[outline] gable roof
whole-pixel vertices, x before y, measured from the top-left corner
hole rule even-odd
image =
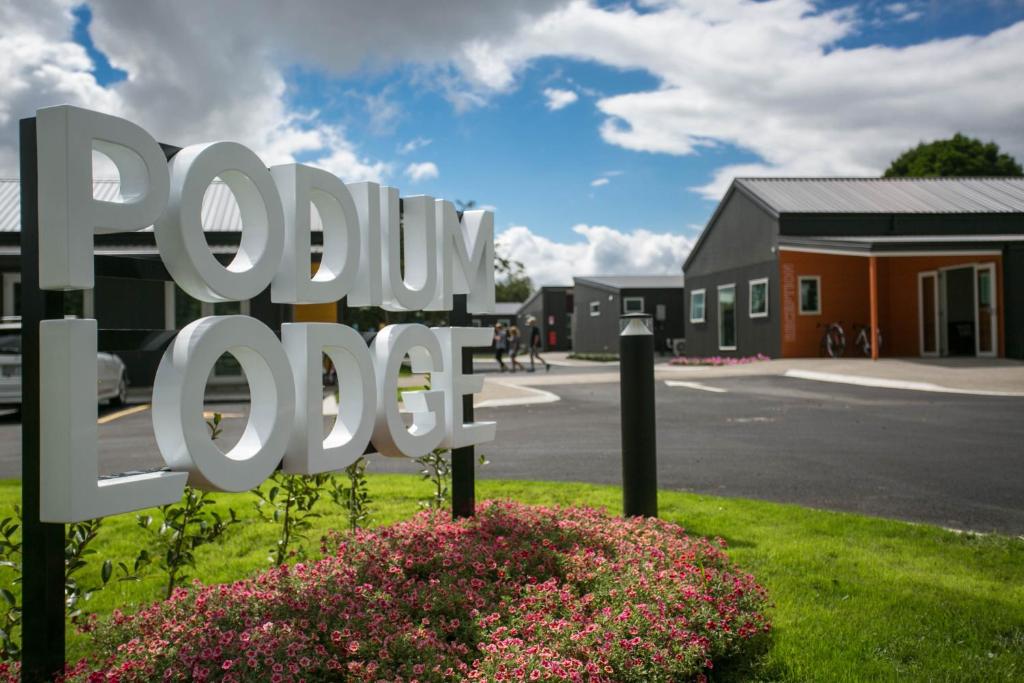
[[[608,276],[598,276],[574,277],[574,282],[595,286],[606,289],[620,290],[629,289],[684,289],[684,279],[682,275],[610,275]]]
[[[1024,213],[1024,178],[737,178],[734,182],[758,199],[777,215],[794,213],[853,214],[957,214]]]
[[[215,180],[210,186],[205,197],[202,212],[202,220],[206,232],[223,232],[227,233],[240,232],[243,227],[237,203],[228,187],[223,181]],[[0,179],[0,232],[13,233],[20,232],[21,220],[20,179]],[[107,201],[115,201],[119,194],[119,181],[115,179],[98,179],[93,182],[95,198]],[[311,212],[311,228],[314,232],[323,231],[319,216],[316,212]],[[153,227],[147,227],[145,231],[151,231]]]
[[[681,267],[684,272],[698,253],[707,235],[733,194],[738,191],[775,218],[785,214],[889,214],[1024,214],[1024,178],[991,177],[937,178],[739,177],[733,180]]]

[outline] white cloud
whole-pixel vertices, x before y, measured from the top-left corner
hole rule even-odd
[[[620,2],[605,8],[575,0],[499,40],[479,41],[459,56],[463,74],[481,92],[501,92],[514,87],[517,76],[535,59],[552,56],[596,62],[619,69],[641,69],[658,78],[658,88],[601,98],[596,105],[605,116],[599,130],[605,142],[632,150],[680,155],[699,153],[705,147],[732,145],[757,156],[756,164],[718,169],[712,181],[698,189],[708,198],[719,198],[730,176],[737,173],[851,175],[877,175],[902,150],[923,140],[946,137],[957,131],[997,141],[1014,156],[1024,156],[1024,127],[1020,126],[1024,89],[1018,86],[1024,65],[1024,21],[986,35],[945,38],[902,47],[872,46],[841,48],[837,43],[863,29],[866,9],[847,8],[823,11],[811,0],[681,0],[649,3],[642,12]],[[918,10],[905,2],[898,19]]]
[[[677,274],[694,243],[692,239],[671,233],[654,233],[641,229],[627,233],[605,226],[593,226],[578,224],[571,229],[581,238],[569,243],[558,242],[532,232],[527,226],[517,226],[506,229],[496,237],[497,245],[504,255],[522,262],[535,285],[571,285],[573,276],[625,274]]]
[[[332,76],[351,73],[363,67],[381,68],[408,62],[431,68],[449,68],[454,51],[461,53],[461,43],[494,39],[549,10],[558,0],[527,0],[517,3],[479,3],[475,0],[451,0],[440,13],[428,3],[409,4],[403,0],[383,0],[371,3],[322,0],[298,3],[283,12],[274,0],[225,1],[183,0],[172,3],[127,3],[108,0],[89,2],[93,17],[90,29],[96,47],[107,55],[111,65],[128,73],[127,79],[104,88],[96,83],[88,54],[70,38],[74,20],[71,10],[80,0],[6,0],[0,4],[0,150],[0,175],[17,173],[17,120],[47,105],[70,103],[125,117],[139,124],[162,141],[185,144],[228,138],[250,146],[269,164],[296,160],[347,171],[347,180],[378,179],[389,170],[387,162],[362,157],[341,126],[324,120],[319,112],[296,109],[287,96],[284,69],[293,65],[311,66]],[[385,129],[396,113],[373,107]]]
[[[560,110],[579,100],[576,91],[553,88],[548,87],[543,90],[546,100],[546,106],[548,110],[553,111]]]
[[[404,174],[413,182],[418,182],[433,179],[439,177],[439,170],[435,163],[427,161],[428,162],[418,162],[410,163],[405,169]]]
[[[612,178],[623,175],[624,172],[619,170],[611,170],[603,173],[597,178],[591,181],[590,185],[593,187],[598,187],[610,184]]]
[[[418,136],[408,141],[399,147],[398,153],[405,155],[427,146],[433,143],[431,139]]]

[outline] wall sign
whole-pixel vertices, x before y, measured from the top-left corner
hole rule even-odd
[[[328,303],[346,297],[350,306],[379,306],[391,311],[452,310],[454,294],[467,294],[468,312],[494,313],[493,213],[467,210],[460,218],[451,202],[426,196],[404,197],[400,230],[399,190],[368,182],[349,184],[322,170],[295,163],[267,168],[254,152],[235,142],[215,142],[187,146],[167,161],[159,144],[142,128],[126,120],[70,106],[58,106],[37,111],[39,287],[51,290],[88,290],[94,286],[93,235],[153,229],[161,259],[178,286],[201,302],[247,301],[269,287],[272,302],[286,304]],[[483,378],[461,373],[462,349],[489,344],[490,331],[480,328],[428,328],[417,323],[384,327],[369,348],[357,332],[342,324],[284,323],[280,339],[255,317],[234,315],[202,317],[180,331],[165,352],[154,381],[152,418],[155,440],[170,471],[98,479],[96,381],[97,324],[95,320],[45,320],[40,323],[40,519],[44,522],[72,522],[176,502],[187,483],[207,490],[244,491],[257,486],[281,465],[287,473],[310,474],[343,469],[361,455],[370,441],[383,456],[418,457],[438,447],[460,448],[494,440],[495,422],[463,422],[462,397],[482,390]],[[225,454],[211,441],[202,413],[206,381],[215,362],[226,351],[236,356],[250,383],[250,418],[240,441]],[[207,247],[201,219],[203,196],[215,177],[224,180],[236,198],[243,223],[238,250],[230,264],[222,265]],[[322,434],[320,354],[327,354],[336,364],[342,391],[337,422],[325,439]],[[92,156],[94,148],[113,160],[122,181],[120,202],[93,198]],[[399,368],[407,353],[416,372],[431,372],[431,390],[403,394],[414,420],[407,429],[395,401]],[[310,273],[310,205],[315,206],[323,222],[323,255],[315,275]]]

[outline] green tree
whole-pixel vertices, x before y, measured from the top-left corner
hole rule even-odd
[[[976,176],[1024,176],[1024,169],[1012,156],[1001,152],[996,142],[984,143],[980,140],[956,133],[952,138],[921,143],[903,153],[893,161],[885,172],[883,177],[953,177]]]

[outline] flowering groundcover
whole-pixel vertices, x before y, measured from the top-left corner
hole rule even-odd
[[[700,680],[716,661],[742,652],[746,643],[771,628],[765,614],[766,594],[750,575],[737,571],[724,552],[724,542],[688,537],[680,526],[656,519],[620,519],[590,508],[535,507],[511,502],[485,502],[474,519],[451,521],[446,512],[422,512],[410,520],[376,530],[325,539],[323,560],[278,568],[232,584],[193,587],[133,615],[117,614],[95,629],[96,656],[71,668],[67,678],[77,681],[219,680],[224,681],[400,681],[471,680],[653,681]]]
[[[694,366],[722,366],[743,365],[763,361],[771,360],[770,356],[760,353],[754,356],[738,357],[725,357],[721,356],[699,357],[677,356],[669,360],[669,365]]]

